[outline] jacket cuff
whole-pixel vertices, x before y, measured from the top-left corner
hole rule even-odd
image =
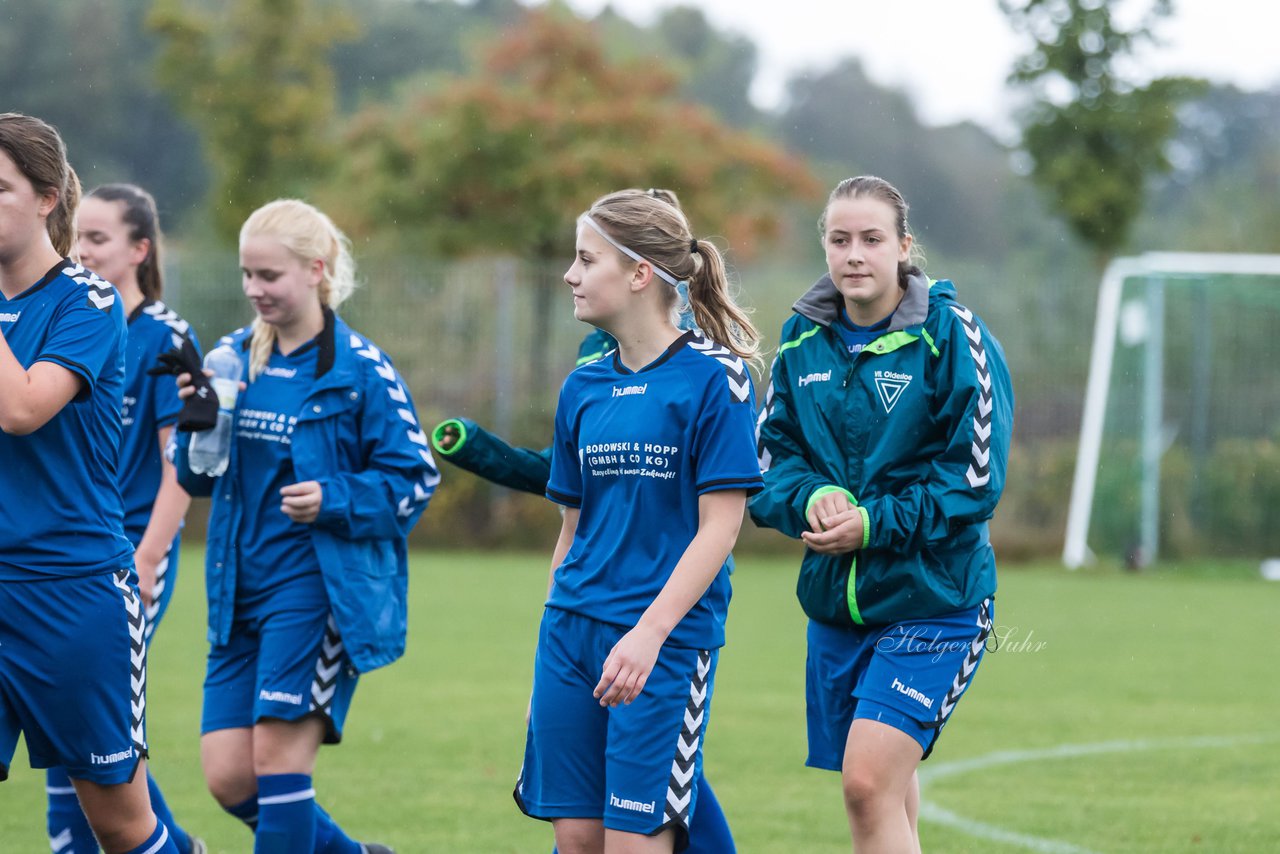
[[[450,456],[461,450],[468,437],[466,423],[460,419],[448,419],[437,425],[431,433],[431,445],[434,450],[444,456]],[[443,439],[444,431],[450,427],[455,428],[459,434],[456,442],[448,449],[443,448],[440,443]]]
[[[852,493],[848,490],[838,486],[832,485],[828,485],[817,488],[811,495],[805,505],[805,512],[806,518],[813,504],[822,497],[828,494],[835,493],[840,493],[846,496],[855,507],[858,506],[858,502]]]

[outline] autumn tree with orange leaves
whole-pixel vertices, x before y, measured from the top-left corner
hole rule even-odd
[[[777,233],[788,201],[811,200],[818,187],[803,163],[776,146],[718,122],[706,109],[677,99],[675,78],[653,61],[622,64],[607,60],[592,26],[558,11],[531,11],[523,22],[488,45],[474,76],[435,82],[427,91],[397,104],[373,106],[354,117],[345,143],[337,189],[344,223],[356,237],[398,235],[402,244],[430,254],[451,256],[506,253],[533,260],[571,256],[576,216],[599,195],[626,187],[662,187],[677,191],[698,235],[721,234],[736,257],[750,257],[761,241]]]

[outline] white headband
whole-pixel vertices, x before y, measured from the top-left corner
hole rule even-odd
[[[589,215],[584,213],[578,219],[579,226],[584,223],[592,228],[609,243],[620,252],[636,261],[649,264],[655,274],[672,286],[679,290],[682,284],[687,287],[687,282],[677,280],[672,275],[652,261],[643,257],[634,251],[616,241],[598,224]]]

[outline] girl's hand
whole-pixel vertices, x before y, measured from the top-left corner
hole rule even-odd
[[[191,383],[192,378],[190,373],[184,373],[176,375],[176,381],[179,391],[179,397],[184,400],[194,394],[195,390]],[[204,369],[203,372],[207,377],[212,377],[214,372],[210,369]]]
[[[850,506],[847,510],[822,519],[824,529],[816,533],[808,531],[802,532],[801,537],[810,550],[824,554],[841,554],[861,549],[864,536],[864,527],[862,515],[855,507]],[[827,496],[815,503],[820,504]]]
[[[194,394],[195,390],[191,384],[191,376],[188,372],[176,375],[176,381],[179,391],[179,397],[184,400]],[[203,369],[204,376],[211,378],[214,376],[212,369]],[[238,385],[241,392],[247,390],[247,384],[241,380]]]
[[[281,510],[294,522],[305,524],[313,523],[318,516],[322,503],[322,487],[317,481],[306,481],[282,487],[280,491],[282,498]]]
[[[834,491],[823,495],[809,507],[806,518],[812,532],[819,533],[827,530],[839,523],[834,520],[855,506],[844,493]]]
[[[627,632],[614,646],[604,662],[601,678],[593,693],[602,706],[615,706],[621,703],[629,704],[641,693],[654,666],[665,637],[662,633],[649,628],[641,624]]]
[[[455,424],[448,424],[437,432],[437,443],[440,449],[444,451],[450,451],[460,438],[460,432]]]

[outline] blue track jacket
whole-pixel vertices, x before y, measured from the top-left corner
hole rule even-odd
[[[404,653],[407,628],[407,536],[441,480],[406,387],[386,355],[329,311],[320,338],[316,381],[300,411],[290,447],[298,481],[315,480],[322,485],[322,507],[310,533],[336,624],[351,662],[362,673],[393,662]],[[228,642],[234,615],[239,520],[241,513],[236,489],[219,489],[220,479],[191,473],[186,457],[191,433],[180,433],[174,446],[179,481],[192,496],[212,496],[207,542],[206,579],[209,607],[209,641],[218,646]],[[249,330],[240,329],[219,341],[247,351]],[[227,471],[236,471],[234,458]]]
[[[829,556],[806,550],[796,591],[805,612],[816,621],[839,626],[890,624],[901,620],[929,618],[976,605],[996,591],[995,560],[986,529],[1004,485],[1013,414],[1012,386],[1001,347],[979,319],[957,302],[951,281],[932,282],[916,270],[886,332],[853,357],[833,327],[843,299],[828,276],[824,276],[793,307],[796,314],[785,323],[758,425],[758,447],[766,487],[748,502],[752,521],[796,538],[807,528],[806,509],[817,494],[837,487],[848,491],[862,510],[865,527],[863,549]]]

